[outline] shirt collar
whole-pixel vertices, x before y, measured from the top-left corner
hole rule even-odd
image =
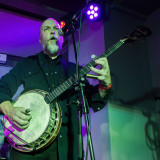
[[[55,59],[51,59],[48,55],[44,54],[44,53],[43,51],[43,56],[45,63],[51,63],[56,65],[61,63],[62,57],[62,55],[58,55]]]

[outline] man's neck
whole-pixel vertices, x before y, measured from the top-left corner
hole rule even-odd
[[[44,50],[44,54],[48,55],[52,60],[56,59],[58,57],[59,53],[54,55],[49,53],[45,51]]]

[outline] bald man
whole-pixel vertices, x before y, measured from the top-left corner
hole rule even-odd
[[[43,51],[34,56],[27,57],[18,62],[14,68],[0,80],[0,110],[3,114],[7,116],[14,128],[23,132],[25,130],[29,127],[32,120],[33,119],[32,110],[27,110],[21,106],[13,106],[12,98],[20,85],[23,84],[24,88],[23,92],[21,94],[25,93],[31,90],[41,90],[49,93],[75,73],[75,64],[66,61],[62,58],[61,53],[62,46],[64,41],[62,36],[58,34],[60,27],[59,23],[53,18],[49,18],[43,22],[40,28],[40,34],[39,41],[43,48]],[[62,123],[59,132],[54,141],[41,150],[37,150],[29,152],[24,152],[11,147],[10,156],[10,160],[74,160],[78,160],[78,127],[77,110],[75,106],[70,102],[75,101],[80,97],[80,93],[73,88],[72,86],[69,90],[60,96],[59,101],[60,107],[62,111]],[[91,107],[92,105],[95,112],[104,107],[107,101],[107,97],[110,90],[111,83],[111,79],[109,66],[106,58],[102,58],[95,60],[96,65],[101,65],[101,69],[97,69],[93,67],[89,68],[98,75],[97,78],[101,84],[94,87],[90,85],[86,82],[86,86],[87,98]]]

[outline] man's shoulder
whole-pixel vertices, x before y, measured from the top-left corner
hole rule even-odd
[[[30,55],[32,56],[25,57],[20,60],[15,66],[17,69],[17,67],[22,69],[26,67],[33,66],[34,64],[38,64],[36,62],[38,58],[37,59],[38,55]]]
[[[36,55],[31,55],[27,57],[25,57],[21,60],[24,62],[34,61],[37,60],[38,56],[38,54],[34,54]]]
[[[31,55],[23,59],[28,60],[34,60],[38,58],[38,55],[41,53],[36,53],[38,54]]]

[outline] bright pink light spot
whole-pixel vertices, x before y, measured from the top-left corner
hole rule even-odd
[[[98,7],[97,6],[93,8],[95,9],[93,10],[98,11]]]
[[[90,7],[91,10],[94,8],[92,4]]]
[[[91,12],[91,14],[94,14],[95,13],[93,9]]]
[[[88,13],[86,14],[90,15],[91,14],[90,10],[86,12]]]
[[[98,17],[98,14],[96,13],[95,12],[94,17]]]
[[[93,19],[94,18],[92,14],[90,17],[90,19]]]

